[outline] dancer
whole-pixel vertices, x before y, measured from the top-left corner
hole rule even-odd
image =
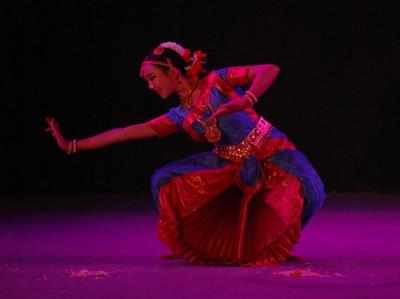
[[[93,150],[119,142],[154,137],[164,137],[179,131],[187,132],[194,140],[208,142],[213,148],[209,151],[193,155],[181,160],[171,162],[157,170],[152,178],[152,193],[159,210],[158,238],[170,248],[173,255],[194,263],[241,265],[276,265],[288,259],[294,246],[299,239],[302,229],[324,202],[325,196],[323,184],[319,176],[303,153],[279,130],[253,109],[258,100],[271,86],[279,72],[279,67],[273,64],[234,66],[208,71],[205,66],[207,56],[202,50],[192,51],[174,42],[164,42],[149,52],[141,64],[140,75],[147,83],[150,90],[155,92],[164,100],[175,94],[180,98],[180,104],[162,115],[146,122],[109,130],[87,138],[69,140],[63,136],[57,121],[51,117],[46,118],[48,129],[60,148],[68,154],[73,154],[87,150]]]

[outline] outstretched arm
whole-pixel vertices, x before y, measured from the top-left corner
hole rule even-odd
[[[143,123],[126,126],[128,127],[116,128],[112,129],[87,138],[79,139],[77,143],[77,150],[90,150],[99,148],[107,146],[115,143],[119,143],[131,140],[139,139],[143,139],[157,136],[156,132],[150,127],[146,123]]]
[[[111,129],[95,135],[93,136],[77,140],[69,140],[64,137],[60,129],[57,121],[51,117],[47,117],[46,121],[48,125],[47,131],[51,133],[60,148],[65,152],[70,153],[85,150],[92,150],[104,147],[116,143],[124,142],[130,140],[149,138],[157,136],[156,131],[151,128],[147,123],[136,124],[125,127]]]
[[[259,65],[229,67],[228,81],[232,84],[248,85],[247,94],[245,96],[234,99],[225,104],[220,106],[215,112],[213,116],[217,117],[224,114],[244,109],[254,104],[254,100],[249,94],[257,98],[263,95],[270,87],[276,78],[280,70],[279,66],[272,64],[263,64]]]

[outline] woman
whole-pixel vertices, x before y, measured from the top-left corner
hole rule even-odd
[[[56,121],[52,118],[47,118],[48,128],[61,149],[70,154],[80,151],[95,149],[119,142],[156,136],[161,137],[183,130],[196,140],[208,142],[213,145],[213,150],[170,163],[158,170],[152,177],[152,191],[159,208],[160,218],[158,226],[158,236],[170,249],[173,255],[192,262],[240,265],[272,265],[282,263],[290,257],[291,250],[299,238],[301,230],[317,209],[321,207],[325,197],[323,185],[319,177],[305,156],[289,141],[285,135],[256,113],[253,107],[257,100],[271,85],[279,72],[279,67],[271,64],[229,67],[209,72],[204,67],[206,55],[200,51],[192,52],[173,42],[165,42],[156,47],[142,62],[140,76],[148,83],[148,87],[164,100],[177,93],[181,105],[171,109],[165,114],[147,122],[109,130],[89,138],[68,140],[63,137]]]

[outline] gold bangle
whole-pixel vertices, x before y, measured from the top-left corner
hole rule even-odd
[[[69,155],[73,154],[72,153],[72,141],[69,141],[67,147],[66,153]]]
[[[79,152],[78,151],[78,141],[79,140],[75,139],[75,153]]]
[[[249,98],[251,103],[254,105],[258,100],[257,98],[253,92],[249,90],[246,90],[245,95],[247,95]]]
[[[67,150],[67,154],[69,155],[77,153],[78,150],[77,145],[77,141],[78,140],[74,139],[72,140],[68,143]]]

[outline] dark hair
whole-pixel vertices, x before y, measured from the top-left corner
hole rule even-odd
[[[192,53],[189,49],[185,49],[183,55],[178,54],[175,50],[160,45],[149,53],[144,59],[144,61],[150,61],[155,63],[159,67],[164,70],[168,70],[168,65],[171,64],[179,70],[180,70],[182,74],[196,80],[199,78],[204,77],[208,72],[204,65],[205,65],[207,56],[203,51],[197,50]]]
[[[171,49],[163,48],[163,49],[159,51],[153,50],[146,56],[145,55],[144,61],[152,61],[157,62],[168,63],[168,59],[172,64],[172,65],[179,69],[182,73],[182,74],[186,74],[186,69],[184,68],[188,66],[188,65],[185,61],[179,54],[172,50]],[[167,66],[164,67],[163,65],[158,66],[164,69],[167,69]]]

